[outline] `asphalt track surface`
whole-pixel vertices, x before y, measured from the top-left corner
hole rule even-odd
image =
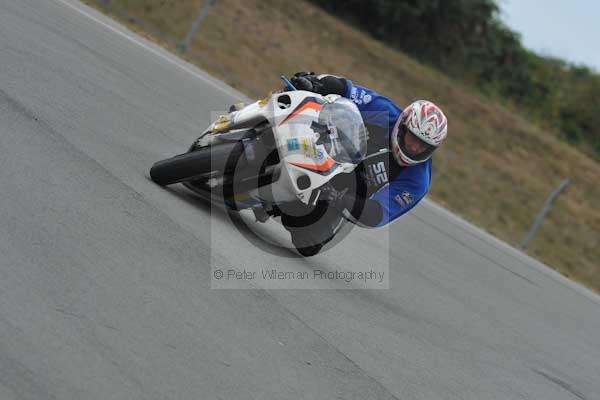
[[[251,245],[232,225],[225,214],[215,212],[181,190],[165,190],[148,181],[147,170],[154,161],[181,152],[210,120],[212,110],[221,110],[241,97],[235,91],[78,3],[67,1],[1,0],[0,13],[0,399],[600,399],[600,317],[599,298],[427,201],[390,228],[391,243],[380,231],[354,231],[340,246],[312,259],[266,253]],[[246,263],[281,263],[294,271],[341,265],[360,268],[384,260],[391,265],[388,290],[211,290],[211,265],[242,266]]]

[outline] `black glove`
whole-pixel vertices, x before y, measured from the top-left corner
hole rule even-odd
[[[348,192],[348,188],[339,191],[330,185],[327,185],[320,188],[321,192],[320,199],[327,201],[330,207],[335,209],[342,214],[346,209],[352,217],[351,221],[354,223],[358,222],[365,226],[374,227],[378,225],[383,215],[383,210],[377,201],[356,196]]]
[[[309,91],[321,94],[326,94],[323,91],[323,84],[319,80],[315,72],[298,72],[291,77],[290,81],[296,89],[301,90]]]
[[[321,192],[319,198],[327,202],[330,207],[335,209],[340,212],[347,208],[349,202],[347,201],[346,196],[348,190],[347,188],[339,191],[330,185],[325,185],[320,188]]]
[[[314,92],[322,95],[335,94],[345,96],[347,92],[347,82],[345,78],[329,75],[321,75],[321,79],[313,72],[297,72],[290,80],[293,85],[299,90],[304,90]]]

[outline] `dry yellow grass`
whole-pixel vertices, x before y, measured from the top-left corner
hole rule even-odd
[[[427,98],[439,103],[448,115],[450,131],[448,143],[434,156],[435,181],[430,196],[446,207],[511,244],[518,245],[547,195],[565,177],[571,177],[571,185],[560,198],[530,246],[529,252],[567,276],[600,291],[600,211],[597,202],[600,197],[600,165],[573,148],[558,140],[553,133],[541,130],[510,110],[484,98],[472,89],[448,79],[443,73],[422,65],[400,52],[387,47],[305,1],[261,0],[217,0],[185,58],[252,97],[259,97],[281,84],[277,76],[301,70],[312,70],[342,75],[389,96],[402,105],[418,98]],[[107,11],[131,26],[124,14],[138,18],[133,27],[142,30],[173,51],[177,41],[184,37],[192,20],[199,12],[203,0],[112,0]]]

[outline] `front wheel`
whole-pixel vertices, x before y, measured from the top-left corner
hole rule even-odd
[[[227,159],[236,160],[243,155],[244,150],[242,142],[232,142],[210,147],[206,147],[157,162],[150,168],[150,177],[152,181],[162,186],[170,185],[175,183],[193,180],[206,176],[217,174],[224,175],[228,172],[227,168],[232,168],[235,166],[227,166]]]

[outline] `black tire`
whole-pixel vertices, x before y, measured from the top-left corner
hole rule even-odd
[[[162,186],[170,185],[175,183],[197,179],[215,172],[219,172],[223,175],[227,173],[229,168],[233,168],[236,165],[228,166],[227,159],[236,160],[243,155],[243,144],[239,142],[221,144],[217,146],[200,148],[196,150],[157,162],[150,168],[150,176],[152,181]]]
[[[326,203],[318,203],[317,207],[309,213],[304,216],[294,216],[284,213],[281,216],[281,221],[286,230],[290,232],[292,242],[297,251],[304,257],[311,257],[317,254],[321,251],[325,244],[332,240],[335,234],[333,228],[342,217],[332,210],[328,210]]]
[[[306,257],[311,257],[319,253],[322,248],[325,244],[316,244],[318,245],[314,245],[306,247],[296,247],[296,249],[301,256],[308,258]]]

